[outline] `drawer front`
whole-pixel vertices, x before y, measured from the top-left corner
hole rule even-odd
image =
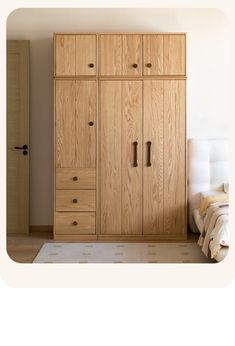
[[[56,193],[56,211],[95,211],[95,191],[93,190],[57,190]]]
[[[64,213],[56,213],[56,234],[95,234],[95,213],[93,212],[88,212],[84,213],[82,212],[66,212]]]
[[[56,189],[95,189],[96,187],[96,174],[95,169],[87,168],[57,168],[56,171]]]

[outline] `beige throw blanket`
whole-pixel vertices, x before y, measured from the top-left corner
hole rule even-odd
[[[203,216],[204,218],[204,229],[199,238],[198,243],[202,248],[203,253],[208,257],[214,258],[218,253],[222,247],[229,247],[228,228],[228,219],[229,205],[226,203],[217,202],[208,207]]]

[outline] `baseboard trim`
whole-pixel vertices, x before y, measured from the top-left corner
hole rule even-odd
[[[53,226],[51,225],[30,225],[29,228],[29,232],[53,232]]]

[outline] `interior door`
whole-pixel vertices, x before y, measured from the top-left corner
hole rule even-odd
[[[29,228],[29,153],[28,149],[29,145],[29,41],[8,41],[7,44],[7,233],[27,233]]]
[[[142,81],[102,81],[100,91],[101,95],[100,114],[101,118],[100,151],[101,158],[100,163],[101,195],[101,234],[106,235],[137,235],[142,233],[142,131]]]
[[[163,160],[164,156],[164,119],[163,106],[164,84],[164,80],[145,80],[143,86],[143,101],[144,105],[143,126],[143,234],[148,235],[161,234],[164,230],[163,212],[164,208],[163,199],[164,201],[164,164]]]
[[[97,85],[96,81],[82,80],[56,80],[56,87],[55,101],[56,107],[56,167],[71,167],[91,168],[96,167],[96,125],[97,105],[96,101],[97,97]]]

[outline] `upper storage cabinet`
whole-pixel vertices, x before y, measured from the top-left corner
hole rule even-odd
[[[147,34],[143,36],[143,75],[154,75],[181,76],[186,74],[186,57],[185,50],[186,52],[185,34]]]
[[[100,34],[100,76],[141,76],[142,72],[142,35],[136,34]]]
[[[91,76],[97,74],[97,36],[94,34],[65,35],[55,35],[55,59],[56,63],[55,68],[55,76]]]

